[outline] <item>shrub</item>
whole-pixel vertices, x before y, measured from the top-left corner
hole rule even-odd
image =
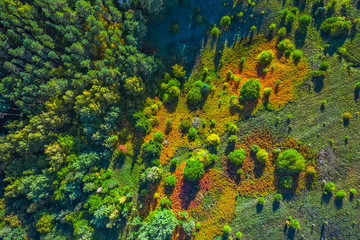
[[[248,100],[252,100],[256,99],[260,96],[260,92],[261,88],[260,81],[257,79],[250,79],[243,84],[240,90],[240,97],[245,99]]]
[[[220,22],[220,26],[224,28],[228,28],[230,26],[231,22],[231,20],[229,16],[223,16]]]
[[[173,166],[177,166],[178,162],[179,161],[175,158],[173,158],[172,160],[171,158],[170,164]]]
[[[327,182],[324,187],[325,191],[330,192],[330,193],[334,191],[335,189],[335,184],[332,182]]]
[[[264,74],[267,74],[269,70],[268,68],[264,68],[263,71]]]
[[[274,58],[274,54],[272,50],[265,50],[261,52],[257,57],[258,60],[260,64],[266,65],[270,64],[270,63]]]
[[[340,200],[344,199],[347,195],[345,191],[344,190],[340,190],[336,193],[335,197]]]
[[[285,176],[281,178],[281,184],[283,187],[288,189],[292,187],[293,185],[293,178],[290,176]]]
[[[302,33],[306,33],[307,29],[307,28],[311,22],[312,21],[312,17],[306,14],[304,15],[302,15],[299,19],[299,32]]]
[[[189,130],[188,134],[188,138],[191,140],[195,140],[197,136],[197,130],[193,127],[192,126]]]
[[[193,107],[198,107],[198,106],[201,102],[202,98],[201,89],[201,87],[197,86],[193,86],[190,90],[187,95],[187,100],[188,104],[192,106]]]
[[[211,31],[211,35],[217,38],[219,37],[220,33],[220,32],[219,28],[215,27],[213,27]]]
[[[269,27],[269,28],[270,31],[274,31],[276,28],[277,27],[275,23],[272,23]]]
[[[172,206],[172,202],[169,198],[165,197],[161,199],[160,202],[160,206],[164,208],[170,208]]]
[[[145,160],[149,161],[149,162],[159,158],[160,157],[161,149],[161,145],[158,141],[150,140],[150,141],[145,143],[142,145],[142,149],[143,151],[142,156]]]
[[[355,89],[359,90],[360,88],[360,82],[357,82],[355,86]]]
[[[235,134],[233,133],[237,133],[238,129],[236,125],[235,124],[231,124],[228,128],[229,132]]]
[[[168,175],[170,176],[167,176],[164,180],[166,186],[170,187],[174,187],[176,184],[176,178],[172,175]]]
[[[230,226],[226,225],[223,227],[223,230],[224,234],[230,234],[232,230]]]
[[[352,188],[351,190],[350,188],[350,196],[353,197],[357,194],[357,193],[356,189]]]
[[[185,119],[181,121],[179,128],[180,128],[181,132],[185,133],[188,132],[191,126],[191,121],[189,119]]]
[[[321,25],[320,29],[323,33],[328,34],[333,37],[338,38],[342,37],[348,34],[349,30],[351,27],[351,22],[346,20],[342,17],[331,17],[327,19],[321,24]]]
[[[282,51],[291,50],[291,51],[294,50],[295,47],[293,42],[292,41],[288,39],[286,39],[282,40],[282,41],[278,43],[277,47]]]
[[[271,96],[269,95],[272,93],[272,89],[268,87],[266,87],[263,91],[265,97]]]
[[[246,58],[245,57],[241,57],[240,62],[242,65],[246,60]]]
[[[183,172],[185,180],[192,181],[194,182],[199,180],[205,173],[204,166],[199,159],[195,157],[191,157],[186,161],[186,165]]]
[[[207,138],[207,142],[212,145],[216,145],[220,144],[220,137],[216,134],[210,134]]]
[[[164,134],[162,132],[158,131],[156,131],[153,135],[154,142],[155,141],[159,143],[162,143],[164,140]]]
[[[254,144],[251,146],[251,151],[254,153],[256,153],[261,149],[258,145]]]
[[[308,166],[306,169],[306,173],[310,176],[315,176],[317,172],[315,168],[312,166]]]
[[[303,54],[304,53],[300,50],[299,49],[295,50],[292,54],[292,56],[293,60],[297,62],[298,61],[302,58]]]
[[[277,202],[281,202],[283,199],[282,194],[277,194],[274,196],[274,200]]]
[[[257,31],[255,30],[257,29],[255,25],[253,25],[250,30],[251,30],[251,32]]]
[[[268,154],[266,150],[265,149],[261,149],[257,152],[256,156],[257,160],[262,164],[265,164],[267,159],[268,159]]]
[[[176,63],[173,67],[172,65],[173,73],[174,77],[178,78],[182,78],[186,75],[186,71],[185,71],[184,67],[177,64]],[[176,86],[180,87],[179,83],[177,83]]]
[[[282,38],[286,36],[286,29],[287,28],[283,27],[279,29],[277,34],[278,36],[278,37]]]
[[[347,49],[344,47],[339,47],[338,52],[338,53],[342,55],[346,54]]]
[[[292,229],[296,230],[300,229],[300,223],[297,221],[299,220],[291,219],[289,224]]]
[[[245,159],[246,153],[244,149],[240,149],[238,150],[234,150],[233,152],[229,153],[228,158],[231,163],[235,165],[239,165],[243,163],[244,159]]]
[[[295,173],[299,173],[305,169],[305,160],[303,156],[297,151],[294,149],[288,149],[281,153],[277,159],[276,165],[279,172],[284,173],[291,173],[289,174]]]
[[[345,114],[344,112],[342,116],[343,118],[343,119],[348,121],[348,119],[349,121],[352,117],[351,113],[347,112],[345,112]]]
[[[258,205],[264,205],[265,201],[264,197],[260,197],[257,202]]]
[[[243,232],[242,234],[240,231],[235,234],[235,235],[237,239],[239,239],[243,236]]]
[[[321,70],[314,70],[313,73],[313,77],[316,79],[323,78],[321,79],[325,78],[326,74],[326,72]]]
[[[228,141],[229,145],[234,146],[236,144],[237,140],[237,135],[231,135],[228,139]]]
[[[325,71],[330,67],[330,63],[328,62],[322,62],[320,65],[319,69]]]

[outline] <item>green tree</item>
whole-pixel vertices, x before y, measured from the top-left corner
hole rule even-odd
[[[260,81],[257,79],[251,79],[247,81],[241,86],[240,93],[240,98],[242,98],[248,100],[253,100],[258,98],[259,96],[260,98],[260,92],[261,88]]]
[[[287,149],[278,156],[276,163],[277,168],[279,172],[292,174],[293,173],[299,173],[305,169],[305,160],[303,156],[297,151],[294,149]]]
[[[243,149],[239,149],[237,150],[232,151],[234,152],[229,153],[228,158],[231,163],[237,165],[241,165],[243,162],[245,158],[246,154],[245,150]]]
[[[195,157],[191,157],[186,161],[186,165],[183,173],[186,180],[195,182],[199,180],[205,174],[204,167],[204,166],[199,159]]]

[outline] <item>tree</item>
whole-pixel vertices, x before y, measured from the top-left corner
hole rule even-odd
[[[161,144],[157,141],[151,140],[148,142],[143,144],[142,148],[143,152],[142,157],[146,160],[150,162],[154,160],[159,158],[160,157],[161,149]]]
[[[184,178],[189,181],[195,182],[199,180],[205,173],[204,169],[204,165],[201,162],[197,157],[190,157],[186,162],[186,166],[185,166],[183,174],[184,174]]]
[[[221,18],[220,25],[220,26],[224,28],[228,28],[230,26],[231,22],[231,20],[229,16],[224,16]]]
[[[257,79],[250,79],[243,84],[240,90],[240,98],[248,100],[253,100],[258,98],[259,96],[260,98],[260,92],[261,88],[260,81]]]
[[[328,34],[333,37],[338,38],[345,36],[348,34],[349,30],[351,27],[351,22],[346,20],[342,17],[331,17],[327,19],[321,24],[321,25],[320,29],[323,33]]]
[[[246,154],[245,150],[243,149],[237,149],[239,150],[235,150],[228,155],[228,158],[231,163],[235,165],[241,165],[243,162],[245,158]]]
[[[276,164],[278,171],[282,173],[288,173],[290,174],[295,173],[299,173],[305,169],[305,160],[303,156],[297,151],[294,149],[288,149],[281,153],[277,159]]]
[[[213,27],[211,31],[211,35],[216,37],[217,39],[219,37],[220,33],[219,27],[218,29],[215,25],[215,27]]]
[[[47,232],[51,232],[51,231],[53,227],[52,219],[49,213],[45,212],[44,211],[41,215],[41,217],[38,221],[36,225],[37,229],[38,232],[43,233]]]
[[[145,89],[145,87],[141,78],[136,76],[128,78],[125,80],[125,84],[124,86],[127,91],[127,93],[133,96],[139,96],[144,93]]]
[[[261,164],[265,164],[267,159],[268,159],[268,154],[266,150],[264,149],[260,149],[256,154],[256,158]]]
[[[312,20],[312,17],[309,15],[306,14],[302,15],[299,19],[299,32],[304,34],[305,32],[306,34],[307,28],[310,24]]]
[[[266,50],[262,51],[257,57],[257,61],[258,59],[259,64],[266,65],[270,64],[270,63],[274,58],[274,54],[272,50]]]
[[[206,140],[209,144],[214,145],[219,145],[220,143],[220,137],[216,134],[210,134],[207,138]]]

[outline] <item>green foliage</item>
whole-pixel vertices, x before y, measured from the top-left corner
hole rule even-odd
[[[279,38],[281,38],[285,37],[287,32],[285,27],[283,27],[279,29],[277,34]]]
[[[186,133],[188,132],[191,127],[191,121],[189,119],[186,119],[182,120],[179,127],[181,131],[181,132]]]
[[[232,135],[228,138],[228,142],[230,146],[235,146],[236,143],[238,139],[237,140],[237,135]]]
[[[296,230],[300,229],[300,224],[298,220],[292,219],[291,219],[289,224],[292,229]]]
[[[256,153],[261,149],[258,145],[254,144],[251,146],[251,151],[254,153]]]
[[[245,57],[241,57],[240,59],[240,63],[243,64],[246,60],[246,58]]]
[[[349,121],[352,117],[351,113],[347,112],[344,112],[342,115],[343,119]]]
[[[169,198],[165,197],[161,199],[160,202],[160,206],[163,208],[171,208],[172,204],[171,200]]]
[[[227,225],[226,224],[223,228],[223,233],[227,235],[231,233],[232,231],[231,227]]]
[[[195,140],[197,136],[197,130],[193,127],[192,127],[189,129],[188,136],[190,140]]]
[[[335,197],[340,200],[344,199],[347,195],[345,191],[343,190],[338,190],[340,191],[336,192]]]
[[[173,74],[175,78],[183,78],[186,74],[186,70],[185,72],[184,67],[177,64],[176,63],[173,67],[172,65],[173,73]]]
[[[162,83],[161,85],[161,89],[163,92],[163,97],[164,103],[168,103],[173,102],[178,99],[178,98],[180,95],[180,83],[178,80],[174,79],[170,79],[167,83]],[[181,73],[176,72],[176,75],[181,77],[182,76]]]
[[[251,32],[255,32],[257,28],[256,27],[254,24],[250,29]]]
[[[271,31],[274,31],[277,27],[278,26],[274,23],[272,23],[269,27],[270,32]]]
[[[44,211],[41,215],[41,217],[36,224],[37,230],[38,232],[43,233],[47,232],[51,232],[51,231],[53,227],[52,219],[49,213],[45,212]]]
[[[274,54],[272,50],[266,50],[262,51],[257,57],[257,61],[258,59],[259,64],[266,65],[270,64],[273,59],[274,59]]]
[[[276,194],[274,197],[274,200],[277,202],[281,202],[283,199],[282,194],[278,193],[280,194]]]
[[[290,50],[290,51],[294,50],[295,47],[293,42],[292,41],[288,39],[286,39],[282,40],[282,41],[278,43],[277,48],[278,46],[279,50],[283,51]]]
[[[189,181],[195,182],[199,180],[205,173],[204,169],[204,165],[201,162],[197,157],[190,157],[186,162],[186,166],[185,166],[183,174],[184,174],[184,178]]]
[[[293,149],[288,149],[281,153],[277,159],[276,164],[278,171],[282,173],[288,173],[290,174],[295,173],[299,173],[305,169],[305,160],[303,156],[297,151]]]
[[[221,32],[220,32],[219,28],[218,28],[215,26],[214,26],[211,31],[211,35],[217,38],[219,37]]]
[[[267,159],[268,159],[268,154],[266,150],[265,149],[261,149],[256,153],[256,157],[258,161],[262,164],[265,164]]]
[[[194,85],[190,90],[187,95],[187,103],[193,108],[197,108],[201,102],[202,101],[201,86]]]
[[[330,193],[334,191],[335,189],[335,184],[332,182],[327,182],[324,187],[325,191],[330,192]]]
[[[230,26],[231,22],[231,20],[229,16],[224,16],[221,18],[220,25],[220,26],[224,28],[228,28]]]
[[[302,15],[299,19],[299,32],[302,33],[306,33],[308,27],[312,21],[312,17],[309,15],[306,14]]]
[[[241,165],[243,162],[245,158],[246,154],[245,150],[244,149],[240,149],[238,150],[234,150],[233,152],[229,153],[228,158],[231,163],[235,165]]]
[[[352,188],[351,190],[350,188],[350,194],[352,197],[356,195],[357,193],[356,189]]]
[[[153,137],[154,141],[155,141],[161,144],[164,140],[164,134],[162,132],[158,131],[156,131],[153,135]]]
[[[143,80],[139,77],[135,76],[133,77],[128,78],[125,80],[125,84],[124,86],[127,91],[127,93],[133,96],[139,96],[144,93],[145,89],[145,85],[143,84]]]
[[[235,236],[236,236],[237,239],[240,239],[243,235],[244,234],[240,232],[236,232]]]
[[[281,186],[287,189],[288,189],[292,188],[293,184],[293,178],[290,176],[285,176],[281,178]]]
[[[133,115],[133,116],[136,121],[136,125],[135,126],[136,130],[143,133],[147,133],[150,129],[150,123],[148,119],[146,117],[142,112],[139,112]]]
[[[322,62],[320,65],[319,69],[325,71],[330,67],[330,63],[325,61],[326,62]]]
[[[298,49],[296,50],[292,53],[292,57],[295,62],[296,62],[300,61],[301,57],[302,59],[303,53],[301,50]]]
[[[160,143],[158,142],[160,141],[149,140],[151,141],[147,142],[142,145],[142,149],[143,153],[142,152],[142,157],[149,162],[150,162],[160,157],[161,149],[162,148]]]
[[[331,17],[327,19],[321,24],[321,25],[320,29],[323,33],[328,34],[333,37],[338,38],[345,36],[348,34],[349,30],[351,27],[351,22],[342,17]]]
[[[265,201],[264,197],[259,197],[261,198],[258,198],[257,204],[260,205],[264,205]]]
[[[175,176],[172,175],[168,175],[170,176],[167,176],[164,180],[166,186],[170,187],[174,187],[176,184],[176,180]]]
[[[206,141],[210,144],[216,146],[214,145],[219,145],[220,143],[220,137],[216,134],[211,134],[207,137]]]
[[[269,97],[272,92],[272,89],[268,87],[264,88],[264,89],[263,93],[265,97]]]
[[[359,91],[360,87],[360,82],[357,82],[355,85],[355,89],[358,89]]]
[[[257,79],[250,79],[243,84],[240,90],[240,97],[247,100],[253,100],[258,98],[259,96],[260,98],[260,92],[261,88],[260,81]]]
[[[237,133],[238,129],[236,125],[235,124],[231,124],[230,126],[229,124],[228,131],[233,134]]]

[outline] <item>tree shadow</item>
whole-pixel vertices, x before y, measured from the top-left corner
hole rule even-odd
[[[295,238],[295,229],[294,229],[290,227],[289,228],[287,234],[287,239],[292,240],[296,239]]]
[[[314,85],[314,91],[317,93],[321,92],[322,88],[323,90],[324,85],[324,81],[325,77],[323,76],[319,77],[314,77],[313,76],[312,81]]]
[[[256,210],[257,214],[261,213],[263,210],[264,206],[261,204],[257,204],[256,206]]]
[[[324,203],[327,204],[329,203],[332,196],[332,193],[330,192],[324,191],[322,195],[321,202],[322,205]]]
[[[358,97],[359,99],[360,89],[356,88],[354,91],[354,99],[357,103]]]
[[[348,120],[350,119],[343,119],[343,126],[346,127],[348,126],[350,121]]]
[[[263,174],[265,168],[265,164],[262,164],[257,162],[254,166],[254,175],[256,179],[261,177]]]
[[[178,100],[179,102],[178,98],[175,99],[169,102],[165,103],[164,104],[164,105],[168,112],[172,113],[175,112],[178,104]]]
[[[272,211],[275,212],[280,208],[280,202],[276,201],[273,201],[272,207]]]
[[[300,33],[300,32],[298,29],[295,34],[295,45],[297,49],[303,47],[303,45],[304,45],[307,33],[307,31],[304,33]]]
[[[320,35],[322,39],[326,42],[330,44],[330,46],[324,50],[325,55],[326,54],[329,54],[329,56],[333,56],[334,54],[338,49],[340,47],[345,43],[346,39],[346,37],[345,36],[340,38],[334,38],[327,34],[323,33],[320,34]]]
[[[193,182],[183,179],[183,182],[181,187],[181,191],[180,198],[182,209],[187,210],[192,200],[194,200],[199,190],[199,183],[197,182]]]
[[[343,199],[337,198],[335,198],[334,203],[337,209],[341,209],[343,205]]]

